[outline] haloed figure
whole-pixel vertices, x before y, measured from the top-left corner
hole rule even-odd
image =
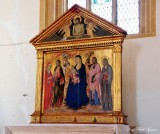
[[[64,80],[65,82],[64,76],[63,69],[62,69],[60,60],[57,60],[56,63],[56,67],[54,69],[53,80],[54,78],[54,89],[53,87],[54,91],[54,94],[52,104],[53,107],[59,106],[58,107],[62,105],[63,100],[64,88]]]
[[[97,61],[97,59],[98,58],[94,57],[92,59],[92,64],[90,68],[89,75],[89,83],[90,99],[90,105],[100,105],[100,78],[101,70],[100,65]]]
[[[109,64],[107,59],[105,57],[103,60],[103,66],[101,74],[101,80],[100,84],[101,86],[102,102],[102,110],[105,111],[111,111],[113,110],[112,105],[112,98],[111,87],[113,75],[113,73],[111,65]]]
[[[73,77],[70,78],[67,92],[66,101],[66,105],[71,108],[73,109],[77,109],[82,108],[82,107],[87,105],[89,101],[86,91],[86,85],[87,87],[86,78],[86,71],[85,66],[82,62],[82,59],[80,55],[76,55],[75,57],[75,61],[76,65],[73,67],[72,68],[72,75]],[[73,76],[74,74],[75,76]]]
[[[74,22],[73,29],[73,36],[76,38],[81,38],[81,37],[84,33],[84,26],[81,22],[81,18],[79,17],[77,17]]]
[[[71,72],[70,67],[70,63],[67,58],[64,58],[63,61],[63,70],[65,78],[64,92],[63,100],[65,100],[63,102],[65,103],[66,96],[67,92],[68,84],[69,84],[69,80],[70,70]]]
[[[45,87],[44,100],[44,110],[50,109],[49,108],[52,106],[51,102],[52,98],[53,86],[54,86],[52,72],[51,73],[52,64],[49,62],[48,62],[46,67],[45,74],[45,84],[44,82]]]

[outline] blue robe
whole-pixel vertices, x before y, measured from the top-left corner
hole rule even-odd
[[[111,84],[112,86],[113,73],[112,66],[108,64],[106,70],[103,66],[101,73],[101,78],[100,82],[101,80],[100,84],[101,88],[102,102],[102,110],[105,111],[111,111],[113,110],[112,97]],[[103,75],[105,72],[108,76],[108,79],[106,80],[104,80]]]
[[[86,73],[85,66],[83,63],[82,66],[78,71],[77,69],[78,75],[79,79],[80,77],[80,82],[78,84],[74,84],[71,79],[70,79],[69,83],[68,88],[66,99],[66,105],[71,108],[74,109],[78,109],[82,107],[83,106],[87,105],[89,101],[89,99],[86,92],[86,85],[87,87],[86,78]]]

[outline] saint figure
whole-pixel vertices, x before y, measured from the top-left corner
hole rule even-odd
[[[93,105],[100,105],[100,78],[101,70],[100,65],[97,61],[97,59],[98,58],[94,57],[92,59],[92,64],[90,68],[89,75],[89,84],[90,100],[90,104]]]
[[[113,110],[112,103],[112,94],[111,89],[113,74],[112,68],[110,64],[109,64],[107,59],[105,57],[103,60],[103,66],[101,74],[101,85],[100,83],[101,87],[102,101],[102,110],[105,111],[111,111]]]
[[[48,62],[46,67],[45,74],[45,80],[44,87],[45,85],[44,100],[44,110],[50,109],[49,108],[52,106],[51,101],[52,103],[52,99],[53,85],[54,87],[52,72],[51,73],[52,64],[49,62]]]
[[[54,89],[54,95],[52,103],[53,108],[54,107],[58,107],[62,105],[64,92],[64,82],[65,82],[63,70],[61,66],[61,64],[60,60],[57,60],[56,63],[56,67],[54,69],[53,79],[54,81],[54,86],[53,91]]]

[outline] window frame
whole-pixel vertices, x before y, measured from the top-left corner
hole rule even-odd
[[[126,39],[130,39],[139,38],[156,36],[156,0],[140,0],[139,4],[139,8],[140,26],[140,33],[136,34],[129,34]],[[54,21],[58,18],[65,12],[68,10],[68,4],[67,6],[68,0],[40,0],[40,31],[47,27]],[[117,0],[112,0],[113,5],[112,12],[112,16],[113,24],[116,24],[117,20],[117,9],[116,11]],[[91,11],[91,0],[86,0],[86,9]]]

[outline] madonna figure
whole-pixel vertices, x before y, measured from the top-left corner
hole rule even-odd
[[[86,92],[86,85],[87,87],[86,78],[86,71],[85,66],[82,62],[82,59],[80,55],[76,55],[75,57],[75,61],[76,65],[74,67],[76,71],[77,75],[77,76],[79,79],[79,81],[76,80],[72,78],[70,78],[67,92],[66,100],[66,104],[69,108],[76,109],[82,108],[84,106],[88,104],[89,100],[89,99]]]

